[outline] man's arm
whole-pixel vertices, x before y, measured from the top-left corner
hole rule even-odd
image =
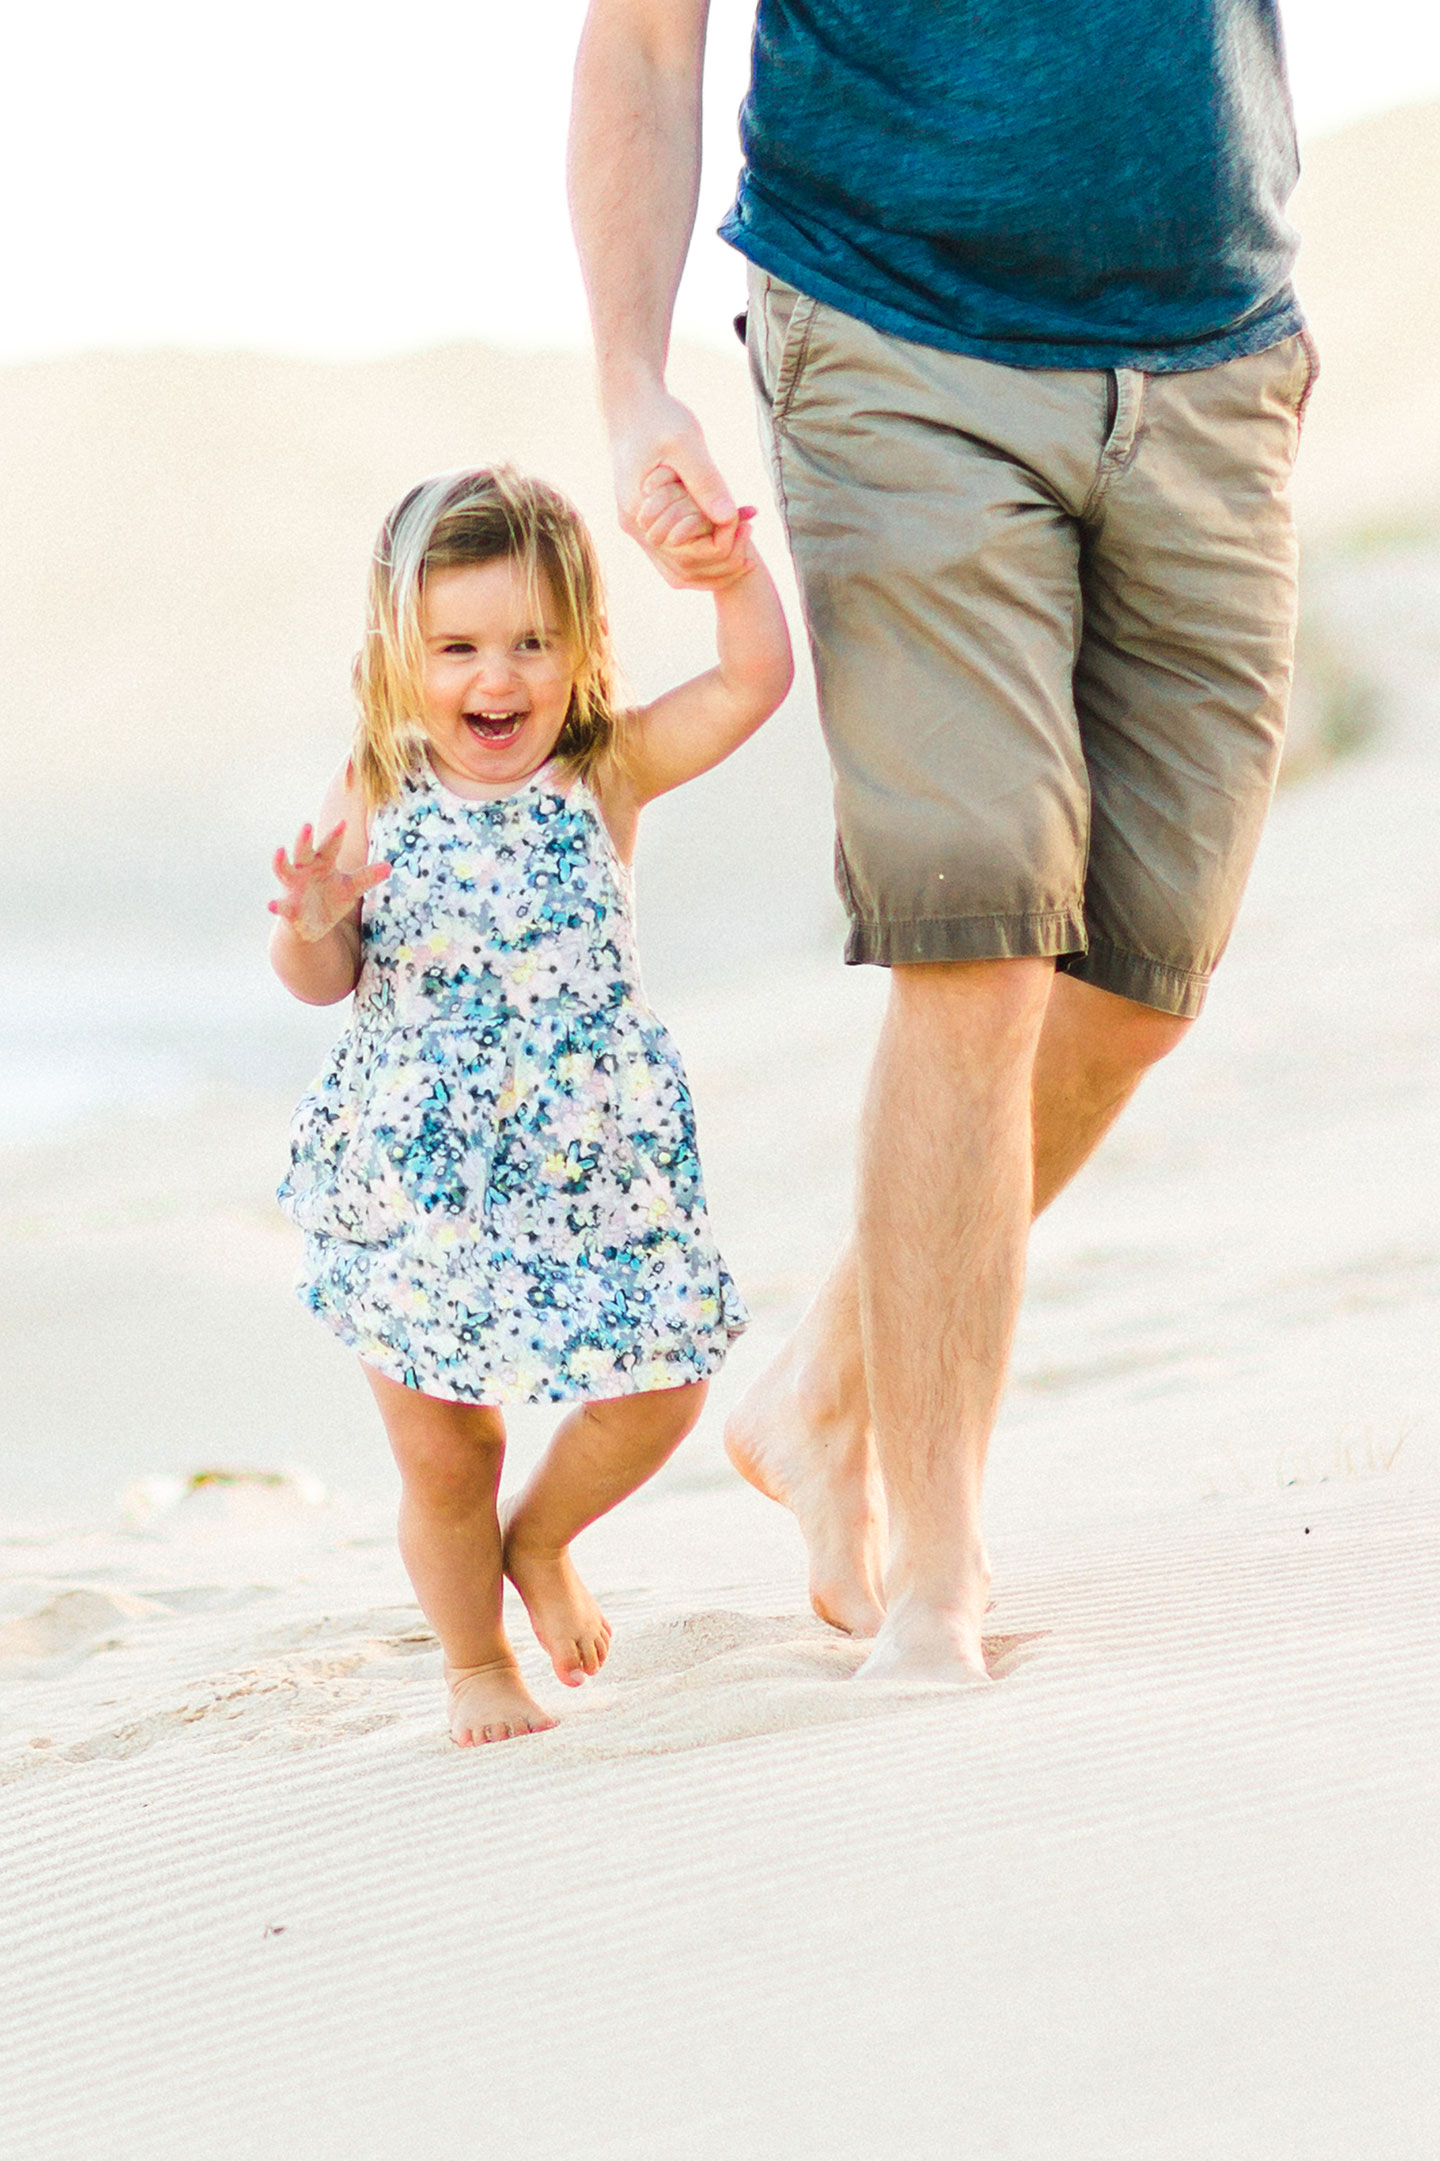
[[[673,583],[692,585],[728,575],[739,534],[739,512],[708,452],[695,415],[665,390],[665,370],[674,304],[694,225],[700,178],[703,64],[709,0],[592,0],[577,56],[570,142],[570,199],[577,244],[589,294],[602,406],[611,437],[621,521]]]

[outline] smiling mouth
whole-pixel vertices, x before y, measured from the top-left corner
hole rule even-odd
[[[508,743],[519,730],[526,716],[520,712],[490,712],[477,711],[464,713],[463,718],[468,731],[480,741],[492,745]]]

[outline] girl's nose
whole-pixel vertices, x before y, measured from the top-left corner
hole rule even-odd
[[[481,656],[477,661],[470,680],[471,692],[493,695],[513,687],[514,675],[508,656]]]

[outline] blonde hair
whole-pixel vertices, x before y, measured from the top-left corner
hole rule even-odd
[[[399,795],[417,763],[423,738],[425,656],[420,613],[428,576],[461,565],[507,560],[521,566],[538,608],[543,578],[575,662],[574,689],[555,752],[584,775],[615,742],[618,727],[612,658],[601,576],[591,536],[578,512],[559,491],[504,466],[441,474],[412,488],[387,516],[370,562],[365,639],[353,671],[359,713],[352,762],[368,807],[375,810]]]

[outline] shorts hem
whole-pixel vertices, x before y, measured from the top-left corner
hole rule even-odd
[[[917,963],[1080,955],[1087,941],[1082,916],[1076,909],[1024,913],[879,921],[861,919],[852,921],[845,952],[846,964],[889,966]]]
[[[1192,972],[1157,962],[1092,936],[1087,950],[1068,954],[1057,964],[1064,972],[1105,991],[1178,1018],[1195,1019],[1201,1012],[1209,985],[1209,974]]]

